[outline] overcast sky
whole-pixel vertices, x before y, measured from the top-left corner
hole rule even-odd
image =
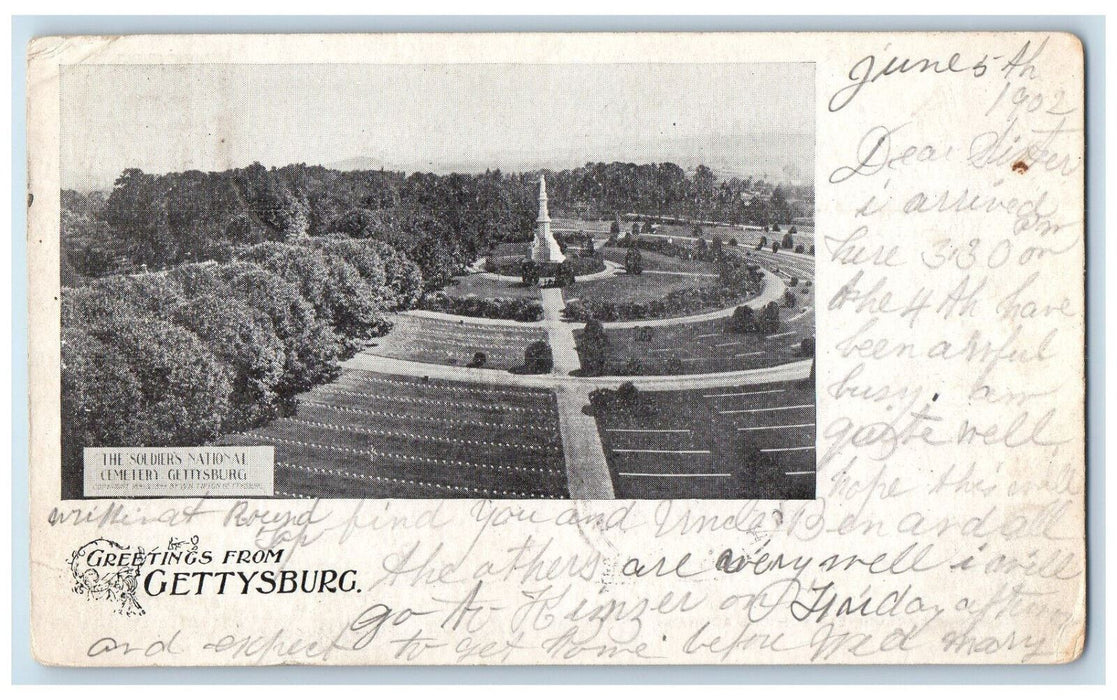
[[[134,166],[155,173],[188,170],[222,170],[258,161],[269,166],[299,162],[332,165],[358,158],[393,169],[433,171],[573,167],[589,161],[676,162],[688,168],[702,161],[724,171],[811,180],[814,154],[814,68],[812,64],[435,65],[427,66],[300,65],[275,66],[226,64],[183,66],[74,66],[62,72],[62,185],[73,189],[108,188],[123,169]]]

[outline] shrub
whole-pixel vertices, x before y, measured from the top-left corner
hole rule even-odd
[[[779,330],[780,325],[779,316],[779,307],[776,301],[772,301],[765,305],[759,316],[758,323],[759,331],[766,334],[772,334]]]
[[[625,382],[620,385],[616,391],[616,398],[618,405],[624,408],[631,408],[636,406],[640,397],[638,391],[632,382]]]
[[[740,288],[734,289],[718,285],[677,290],[657,299],[646,302],[616,302],[593,299],[582,299],[566,305],[565,314],[569,320],[584,321],[595,319],[605,322],[624,320],[647,320],[688,315],[716,308],[723,308],[759,291],[759,279]]]
[[[794,308],[796,304],[797,300],[795,294],[789,289],[785,290],[784,297],[784,305],[788,308]]]
[[[605,267],[604,259],[603,255],[597,252],[579,257],[570,257],[561,265],[567,265],[570,269],[571,278],[568,278],[569,283],[573,283],[573,276],[582,276],[592,274],[603,271]],[[592,247],[592,238],[590,244]]]
[[[555,272],[554,283],[556,287],[565,287],[571,285],[575,282],[575,273],[573,264],[567,260],[559,263]]]
[[[526,286],[533,287],[538,285],[540,277],[540,272],[539,267],[533,260],[522,260],[519,265],[521,281]]]
[[[803,357],[814,357],[815,353],[815,340],[813,336],[802,339],[800,345],[799,354]]]
[[[736,308],[729,322],[728,327],[731,332],[740,333],[751,333],[757,331],[755,315],[752,308],[745,305],[741,305]]]
[[[736,247],[740,244],[739,243],[737,239],[738,238],[732,237],[727,240],[727,245],[731,247]]]
[[[799,280],[797,276],[792,276],[789,281],[788,284],[789,287],[795,287],[799,284]]]
[[[624,264],[626,273],[632,275],[638,275],[642,274],[642,255],[638,247],[631,247],[624,257]]]
[[[551,371],[553,367],[553,359],[552,348],[546,341],[540,340],[530,344],[525,348],[524,361],[525,370],[529,373],[547,373]]]
[[[590,402],[594,409],[605,411],[613,410],[629,412],[640,408],[640,393],[631,382],[625,382],[615,390],[604,388],[595,390],[589,394]]]
[[[472,361],[466,365],[471,368],[481,368],[485,366],[487,362],[487,354],[479,351],[474,354]]]
[[[609,348],[609,341],[601,322],[592,318],[587,322],[580,339],[578,348],[583,372],[588,375],[599,375],[603,373],[607,364]]]
[[[667,359],[665,363],[665,372],[671,375],[682,374],[684,370],[684,364],[678,356],[673,355]]]
[[[627,359],[623,366],[619,369],[619,374],[627,376],[640,375],[643,371],[643,364],[639,358],[632,357]]]
[[[780,243],[776,241],[773,241],[771,245],[771,249],[773,253],[778,253],[780,249]]]
[[[805,251],[804,245],[802,244],[797,244],[794,249],[794,253],[795,252],[799,254],[803,254]]]

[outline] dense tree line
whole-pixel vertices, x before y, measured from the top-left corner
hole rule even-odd
[[[196,445],[264,423],[290,408],[294,395],[338,375],[338,361],[351,355],[366,341],[390,330],[383,311],[413,305],[421,290],[422,277],[413,263],[378,241],[331,236],[288,243],[270,241],[241,249],[236,260],[184,264],[164,272],[110,276],[62,291],[62,427],[64,496],[73,497],[81,494],[82,447],[107,445]]]
[[[220,172],[190,171],[160,175],[125,169],[109,193],[63,191],[61,221],[64,284],[74,284],[87,277],[161,269],[189,262],[228,259],[238,247],[339,233],[351,238],[372,238],[390,245],[420,266],[426,289],[438,289],[495,243],[529,240],[536,211],[538,172],[507,174],[497,170],[476,174],[405,173],[386,171],[341,171],[301,164],[269,169],[258,164]],[[570,170],[546,171],[554,215],[613,219],[627,212],[767,225],[812,212],[813,189],[735,178],[720,180],[704,165],[689,174],[672,163],[642,164],[592,163]]]

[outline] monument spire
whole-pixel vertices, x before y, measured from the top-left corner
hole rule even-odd
[[[561,251],[550,230],[551,221],[548,210],[545,176],[541,176],[540,179],[538,200],[539,206],[536,224],[535,238],[531,247],[531,259],[538,263],[559,263],[565,261],[565,256]]]

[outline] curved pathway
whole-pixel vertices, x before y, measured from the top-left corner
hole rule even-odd
[[[577,281],[590,281],[610,278],[619,274],[623,274],[623,267],[619,264],[608,260],[604,260],[605,270],[595,273],[577,276]],[[521,277],[517,275],[507,275],[483,271],[473,273],[481,277],[492,280],[518,283],[522,281]]]
[[[734,305],[726,308],[694,315],[648,320],[603,322],[605,328],[632,328],[640,326],[659,326],[680,325],[730,317],[739,305]],[[545,327],[547,324],[545,308],[545,320],[531,322],[466,316],[421,310],[413,310],[401,312],[408,315],[421,316],[439,320],[481,325],[525,327]],[[780,277],[766,268],[760,268],[765,277],[765,287],[758,296],[742,303],[757,310],[771,301],[781,300],[786,289],[786,285]],[[561,290],[554,288],[544,288],[541,292],[552,290],[561,294]],[[579,322],[561,319],[563,323],[575,324]]]
[[[808,378],[813,360],[808,359],[774,367],[708,374],[653,376],[611,376],[581,377],[572,374],[581,367],[573,334],[576,323],[563,319],[565,304],[561,288],[545,288],[540,290],[544,319],[538,322],[523,322],[469,317],[426,311],[409,311],[413,315],[465,324],[545,328],[555,358],[552,373],[545,375],[514,374],[501,370],[430,364],[360,353],[343,363],[342,367],[368,370],[384,374],[424,377],[496,386],[501,385],[551,389],[555,393],[569,494],[575,500],[614,498],[613,484],[595,418],[589,410],[589,392],[601,388],[614,388],[628,381],[641,390],[687,390],[797,380]],[[693,323],[731,316],[737,306],[692,316],[642,321],[625,321],[605,323],[608,328],[629,328],[639,326],[663,326]],[[743,303],[755,309],[782,298],[787,288],[780,276],[763,267],[764,287],[758,296]],[[606,271],[578,279],[599,279],[617,274],[620,265],[606,261]],[[493,278],[519,281],[515,277],[486,273],[476,273]]]

